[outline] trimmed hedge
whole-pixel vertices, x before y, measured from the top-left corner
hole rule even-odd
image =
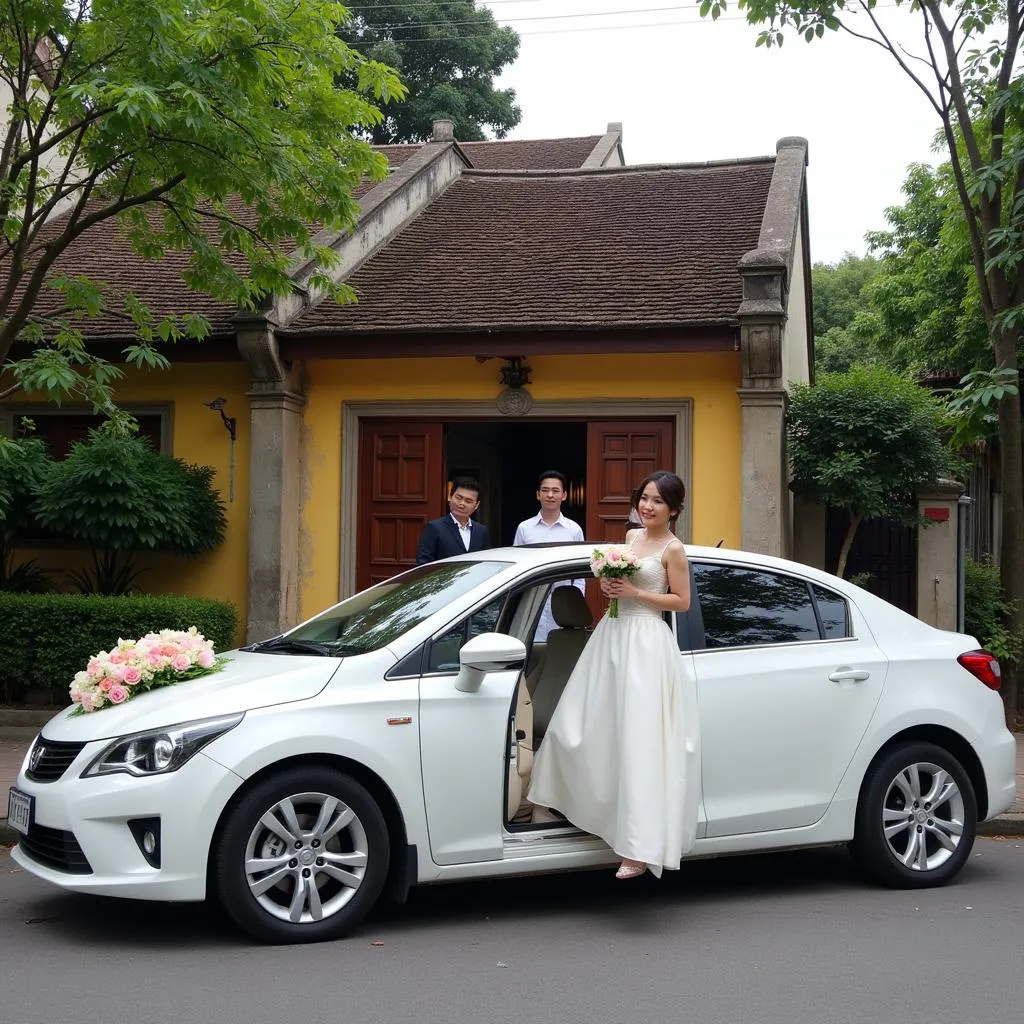
[[[101,650],[110,650],[119,638],[137,638],[152,630],[197,628],[206,638],[211,639],[217,652],[234,647],[239,615],[233,603],[179,595],[106,597],[63,594],[0,594],[0,703],[68,704],[68,689],[75,673],[84,668],[89,657]]]

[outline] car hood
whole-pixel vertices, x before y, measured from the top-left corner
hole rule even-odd
[[[43,735],[52,741],[84,742],[121,736],[132,733],[274,705],[309,699],[322,691],[339,667],[342,659],[308,656],[260,654],[233,650],[224,655],[227,661],[222,670],[205,676],[146,692],[119,706],[109,706],[91,713],[72,715],[73,706],[63,710],[43,727]]]

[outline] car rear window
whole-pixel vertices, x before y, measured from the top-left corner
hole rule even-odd
[[[356,654],[379,650],[434,614],[504,570],[511,563],[498,561],[459,561],[423,565],[343,601],[288,634],[290,639],[312,641],[338,647],[338,654]]]

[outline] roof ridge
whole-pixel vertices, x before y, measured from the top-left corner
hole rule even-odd
[[[776,154],[755,157],[676,163],[635,164],[620,166],[605,166],[593,168],[513,169],[505,170],[495,169],[467,168],[462,171],[464,177],[514,178],[563,177],[614,175],[645,173],[665,173],[683,170],[715,169],[736,166],[758,166],[777,162]]]

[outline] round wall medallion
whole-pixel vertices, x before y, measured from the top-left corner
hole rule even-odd
[[[525,388],[507,388],[498,395],[496,404],[498,409],[503,415],[514,416],[526,415],[532,407],[534,401],[532,396]]]

